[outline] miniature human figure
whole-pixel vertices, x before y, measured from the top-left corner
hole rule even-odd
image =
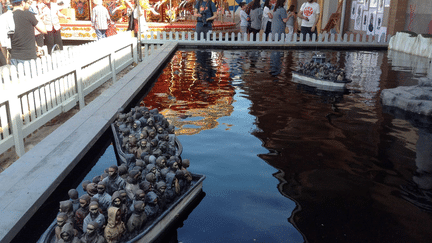
[[[85,234],[87,231],[87,227],[90,222],[96,222],[101,226],[105,224],[105,219],[104,215],[99,212],[99,206],[97,202],[91,202],[89,206],[89,213],[85,218],[83,222],[83,230]]]
[[[187,170],[187,169],[190,165],[190,160],[188,159],[184,159],[183,158],[182,163],[181,169],[183,170]]]
[[[157,169],[155,164],[149,164],[145,167],[147,168],[144,170],[145,174],[146,177],[148,173],[153,173],[156,177],[156,181],[158,176],[157,173],[158,175]]]
[[[136,155],[135,153],[136,158],[141,158],[142,153],[144,152],[149,153],[150,151],[150,147],[148,145],[147,140],[143,139],[142,140],[141,139],[139,143],[139,147],[136,151]]]
[[[141,172],[138,170],[132,170],[129,174],[126,185],[125,190],[130,200],[133,200],[135,196],[136,191],[139,190],[139,182],[141,178]]]
[[[132,214],[127,223],[127,228],[130,235],[132,237],[136,236],[139,232],[142,226],[146,221],[147,220],[147,216],[145,212],[145,203],[142,201],[136,201],[133,206],[134,206],[134,209]]]
[[[153,186],[149,181],[145,180],[140,183],[140,187],[145,193],[149,193],[148,192],[153,190]]]
[[[88,184],[92,183],[91,182],[90,180],[84,180],[82,183],[82,187],[84,192],[87,192],[87,188]]]
[[[128,143],[129,140],[130,130],[126,128],[122,128],[121,131],[121,138],[120,136],[122,143],[122,148],[125,148],[127,143]]]
[[[111,195],[116,191],[123,189],[124,189],[126,183],[125,182],[118,174],[118,167],[114,165],[109,167],[109,175],[108,177],[103,179],[104,182],[105,180],[106,186],[106,191]]]
[[[110,209],[112,207],[116,207],[120,209],[121,218],[123,222],[126,222],[126,219],[129,212],[129,210],[125,204],[124,204],[119,191],[115,191],[112,196],[112,200],[110,205]]]
[[[178,163],[178,162],[172,159],[169,159],[167,162],[167,167],[170,168],[171,171],[175,173],[179,168]]]
[[[160,169],[166,168],[166,161],[167,161],[165,156],[160,156],[156,159],[156,163],[157,169],[162,170]]]
[[[165,192],[166,190],[166,184],[164,181],[160,181],[156,183],[156,189],[155,193],[158,195],[159,199],[158,203],[161,210],[165,210],[166,208],[167,201]]]
[[[167,203],[168,203],[172,202],[175,198],[176,196],[180,194],[180,187],[178,183],[178,180],[173,172],[169,172],[166,176],[166,183],[167,187],[166,189]]]
[[[122,222],[120,209],[116,207],[110,207],[108,210],[108,222],[106,227],[105,228],[104,232],[104,236],[106,240],[108,243],[112,243],[119,242],[123,234],[125,233],[126,229],[125,224]]]
[[[63,226],[68,222],[68,217],[66,213],[62,212],[58,214],[56,218],[57,224],[55,228],[55,232],[56,240],[55,242],[58,242],[61,238],[61,234]]]
[[[149,182],[152,186],[153,189],[155,186],[156,181],[156,177],[155,174],[154,174],[150,172],[150,173],[147,174],[145,178],[145,180]]]
[[[132,203],[133,197],[131,200],[128,196],[126,191],[124,190],[119,190],[120,196],[121,199],[123,204],[128,208]],[[128,209],[128,214],[132,213],[131,212],[130,213]],[[125,220],[124,222],[126,222]]]
[[[123,179],[126,180],[129,174],[127,169],[126,165],[123,164],[119,166],[118,169],[119,176]]]
[[[152,191],[146,194],[146,201],[145,212],[147,216],[148,219],[152,219],[157,215],[159,211],[158,198],[157,194],[154,192]]]
[[[86,232],[81,238],[81,243],[105,243],[106,241],[104,237],[97,232],[101,229],[101,226],[96,222],[89,222],[87,225]]]
[[[187,182],[185,176],[185,171],[181,170],[177,170],[175,173],[176,177],[177,178],[180,189],[180,191],[183,191],[186,187],[187,189]]]
[[[101,180],[101,176],[99,175],[92,178],[92,183],[95,183],[97,185]]]
[[[83,223],[84,219],[89,213],[90,196],[87,194],[85,194],[81,196],[79,200],[80,204],[80,208],[76,211],[75,216],[75,223],[76,227],[82,231],[83,231]]]
[[[74,228],[73,227],[71,223],[66,223],[63,227],[60,235],[61,239],[57,242],[62,243],[80,243],[80,242],[79,238],[75,236]]]
[[[134,203],[138,201],[143,201],[144,203],[145,199],[145,194],[143,190],[142,189],[138,189],[140,190],[137,190],[131,205],[129,208],[129,209],[132,213],[134,209]]]
[[[74,216],[73,205],[71,201],[69,200],[64,200],[66,201],[61,201],[59,207],[59,212],[62,213],[66,213],[68,217],[68,222],[69,220],[72,224],[73,222]]]
[[[98,193],[97,188],[97,184],[92,182],[93,183],[89,183],[86,188],[86,190],[90,197],[92,197]]]
[[[75,213],[78,208],[79,208],[79,204],[78,193],[76,189],[70,189],[68,192],[69,199],[72,203],[73,207],[73,212]]]
[[[135,120],[132,127],[131,132],[131,134],[140,134],[141,132],[141,122],[139,120]]]

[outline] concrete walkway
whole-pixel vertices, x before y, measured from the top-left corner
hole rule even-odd
[[[142,62],[110,87],[101,95],[49,135],[28,152],[0,174],[0,229],[0,242],[10,242],[62,181],[78,163],[100,137],[109,127],[115,118],[118,109],[127,106],[145,85],[169,59],[176,49],[178,44],[170,43],[158,49],[149,62]]]

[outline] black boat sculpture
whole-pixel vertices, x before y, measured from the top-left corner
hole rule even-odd
[[[202,187],[205,176],[188,172],[189,160],[179,158],[183,147],[173,133],[174,129],[162,115],[155,109],[151,111],[144,107],[136,107],[126,114],[119,113],[117,120],[111,126],[113,133],[116,150],[120,159],[119,165],[130,169],[127,183],[132,183],[132,175],[142,175],[137,171],[142,171],[143,176],[139,176],[141,183],[133,182],[140,187],[134,195],[135,207],[144,201],[146,206],[143,210],[147,215],[147,219],[138,230],[129,231],[129,223],[124,222],[124,231],[117,242],[152,242],[156,239],[179,218],[182,213],[192,208],[203,194]],[[38,243],[56,243],[56,236],[57,218],[52,223],[39,239]],[[152,141],[157,140],[158,144],[149,145],[150,150],[142,147],[138,152],[140,156],[136,157],[135,138],[146,139]],[[157,196],[158,200],[151,201],[154,207],[147,210],[147,200],[150,195]],[[76,239],[86,237],[86,233],[77,228],[75,223]],[[107,238],[106,233],[101,227],[99,236]],[[166,184],[166,189],[159,191],[159,183]],[[111,195],[113,201],[120,189]],[[87,184],[87,192],[91,197],[91,191]],[[167,164],[161,163],[161,159],[167,159]],[[115,206],[110,205],[108,212],[108,219],[110,210]],[[129,137],[131,141],[126,141],[125,134]],[[111,175],[100,181],[98,186]],[[124,191],[132,184],[126,184]],[[122,211],[121,207],[115,210]],[[126,208],[132,208],[129,204]]]
[[[299,62],[299,67],[298,71],[293,71],[292,74],[294,82],[316,87],[320,89],[331,91],[342,91],[346,89],[346,84],[351,82],[351,80],[346,79],[344,70],[333,65],[328,62],[325,62],[325,55],[321,54],[315,54],[310,62],[304,62],[306,63]]]

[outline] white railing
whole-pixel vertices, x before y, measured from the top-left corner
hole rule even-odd
[[[84,97],[109,79],[116,81],[116,74],[132,63],[137,61],[137,46],[136,38],[131,38],[130,31],[110,37],[55,53],[50,56],[45,56],[17,66],[8,66],[0,68],[0,154],[15,145],[15,150],[18,156],[22,156],[25,152],[24,147],[24,138],[58,115],[71,109],[78,103],[81,110],[85,106]]]
[[[265,34],[261,35],[257,33],[257,41],[253,41],[253,35],[248,36],[241,33],[216,32],[208,33],[207,34],[205,39],[202,32],[199,41],[197,33],[187,32],[150,32],[150,33],[142,36],[142,43],[148,43],[152,42],[163,43],[169,41],[175,41],[181,44],[186,44],[190,43],[195,44],[201,44],[224,45],[228,44],[247,45],[293,45],[312,46],[323,45],[354,46],[370,46],[385,47],[387,46],[391,36],[381,35],[377,35],[345,34],[344,35],[323,33],[318,35],[318,39],[314,33],[311,37],[308,33],[303,41],[303,34],[286,34],[279,37],[277,34],[273,37],[270,33],[267,42]]]

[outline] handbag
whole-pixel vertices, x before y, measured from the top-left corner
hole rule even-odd
[[[112,36],[117,34],[116,26],[114,22],[110,21],[108,21],[108,28],[105,34],[106,36],[107,37]]]

